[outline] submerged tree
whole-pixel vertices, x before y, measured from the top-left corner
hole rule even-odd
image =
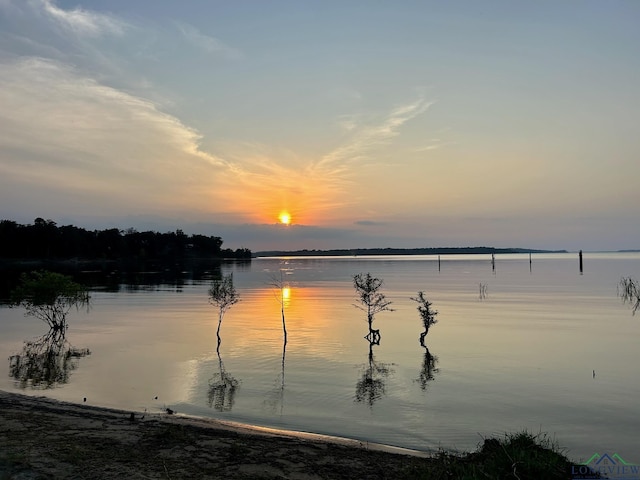
[[[429,332],[429,328],[437,323],[436,315],[438,315],[438,311],[430,309],[432,304],[424,295],[424,292],[420,291],[417,297],[411,297],[411,300],[418,303],[418,313],[420,313],[420,317],[424,326],[424,331],[420,335],[420,345],[424,346],[424,339]]]
[[[620,296],[624,303],[628,303],[632,304],[632,314],[635,314],[640,307],[640,283],[636,280],[630,277],[622,277],[618,285],[618,295]]]
[[[286,350],[288,338],[286,326],[285,311],[285,305],[290,293],[289,285],[284,280],[283,271],[288,271],[281,269],[279,273],[279,278],[275,275],[271,274],[269,285],[274,288],[274,294],[281,307],[281,313],[283,332],[283,343],[281,367],[281,371],[276,379],[273,389],[264,403],[272,409],[275,414],[278,409],[281,416],[283,414],[284,406],[285,380],[285,366]]]
[[[438,313],[437,311],[431,309],[432,304],[425,296],[423,291],[419,291],[417,297],[411,297],[411,301],[412,300],[418,303],[417,309],[423,322],[424,330],[420,335],[420,343],[423,347],[425,346],[424,341],[425,338],[428,333],[431,326],[437,323],[437,319],[435,318]]]
[[[233,275],[232,273],[228,275],[223,275],[221,279],[214,279],[209,290],[209,299],[210,303],[218,308],[219,315],[218,319],[217,336],[218,344],[217,349],[218,353],[221,341],[220,332],[221,324],[225,313],[235,304],[239,301],[239,296],[236,291],[233,281]]]
[[[359,301],[361,305],[353,305],[357,308],[366,312],[369,332],[365,338],[374,343],[379,344],[380,338],[379,330],[373,330],[373,321],[376,314],[385,311],[394,311],[390,307],[391,303],[380,290],[383,284],[383,280],[373,277],[368,273],[365,274],[361,273],[353,276],[353,284]]]
[[[66,317],[71,308],[89,307],[90,301],[90,295],[85,287],[75,282],[69,277],[58,273],[47,271],[36,271],[29,273],[23,273],[20,278],[20,283],[17,288],[12,291],[11,298],[12,304],[16,306],[23,306],[26,310],[25,315],[35,317],[46,323],[53,332],[62,331],[67,328]]]
[[[276,298],[281,306],[281,314],[283,330],[284,341],[285,347],[287,342],[287,333],[285,315],[285,292],[289,290],[284,280],[282,270],[280,270],[280,279],[274,275],[271,276],[271,280],[269,284],[271,286],[275,289],[276,293]]]
[[[233,405],[235,394],[239,386],[239,381],[227,372],[224,366],[220,353],[220,346],[221,342],[220,331],[223,318],[225,314],[232,306],[241,301],[233,283],[233,274],[230,273],[212,281],[209,291],[209,302],[218,308],[217,347],[217,352],[219,364],[219,373],[216,373],[210,381],[208,394],[209,402],[209,406],[214,408],[219,411],[230,411]]]

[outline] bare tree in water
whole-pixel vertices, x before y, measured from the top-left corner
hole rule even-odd
[[[420,336],[420,343],[424,348],[425,346],[424,340],[428,333],[431,326],[437,323],[438,320],[435,318],[438,313],[437,311],[431,309],[432,304],[425,296],[424,291],[419,291],[417,297],[411,297],[412,300],[418,303],[417,309],[423,322],[424,330]]]
[[[218,354],[221,342],[220,333],[221,324],[225,313],[235,304],[240,300],[233,283],[233,274],[231,273],[227,275],[223,275],[221,279],[214,279],[209,290],[209,299],[210,303],[218,308],[219,315],[218,319],[217,336],[218,343],[217,348]]]
[[[47,271],[35,271],[30,273],[23,273],[20,278],[20,284],[11,292],[11,302],[13,306],[23,306],[26,310],[25,315],[35,317],[46,323],[52,331],[57,332],[67,330],[66,318],[71,308],[90,307],[90,298],[87,288],[75,282],[69,277],[58,273]]]
[[[284,341],[285,347],[287,343],[287,333],[285,315],[285,292],[288,288],[283,278],[283,273],[281,269],[279,278],[274,275],[271,276],[269,284],[271,286],[275,289],[276,300],[277,299],[281,306],[281,312],[282,322]]]
[[[377,344],[380,342],[380,335],[379,330],[373,329],[373,323],[375,315],[383,311],[394,311],[390,307],[391,303],[380,290],[383,284],[383,280],[373,277],[368,273],[365,274],[361,273],[353,276],[353,283],[359,301],[361,305],[353,305],[357,308],[367,313],[369,332],[365,338],[371,342]]]

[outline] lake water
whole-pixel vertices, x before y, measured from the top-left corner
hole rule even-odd
[[[222,273],[232,272],[241,301],[228,311],[222,322],[220,356],[216,352],[217,310],[208,303],[209,278],[151,286],[122,285],[93,291],[91,311],[71,312],[66,340],[77,349],[89,348],[91,354],[69,359],[64,374],[48,388],[18,381],[10,375],[11,359],[5,364],[0,389],[72,401],[131,410],[159,412],[168,407],[180,413],[293,430],[340,436],[420,450],[450,449],[473,450],[483,437],[524,430],[549,433],[573,460],[586,460],[594,453],[617,453],[629,462],[640,463],[640,318],[616,296],[621,276],[640,276],[640,253],[595,254],[586,253],[583,274],[579,272],[577,254],[533,254],[531,266],[528,255],[497,255],[493,270],[490,255],[442,256],[440,264],[437,256],[259,258],[248,264],[223,264]],[[384,280],[383,291],[396,311],[377,314],[373,325],[381,332],[381,343],[370,348],[365,314],[355,307],[352,275],[366,271]],[[0,307],[0,357],[8,359],[22,350],[24,343],[46,333],[46,326],[34,318],[24,317],[24,309]],[[430,354],[418,344],[422,327],[415,303],[408,299],[422,289],[439,314],[426,339]],[[268,284],[281,276],[288,286],[283,302],[289,341],[283,345],[280,293]],[[486,298],[480,298],[480,284],[486,285]]]

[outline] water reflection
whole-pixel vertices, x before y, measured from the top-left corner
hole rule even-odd
[[[232,410],[234,403],[236,394],[239,388],[240,382],[228,372],[227,373],[218,348],[219,372],[215,373],[209,382],[208,401],[209,406],[220,412],[226,411],[227,412]]]
[[[70,372],[77,368],[79,359],[91,354],[88,348],[81,349],[73,347],[66,339],[65,329],[51,329],[47,334],[33,341],[26,341],[21,352],[9,357],[9,368],[10,376],[15,379],[16,385],[20,388],[46,389],[54,387],[59,384],[66,384],[69,380]]]
[[[291,297],[291,287],[287,285],[284,285],[282,289],[282,299],[285,307],[287,307],[290,305]]]
[[[283,415],[284,409],[285,376],[285,369],[286,349],[287,343],[285,339],[283,343],[281,371],[275,381],[274,388],[269,394],[267,400],[264,401],[265,405],[269,407],[273,413],[279,412],[280,415]]]
[[[438,361],[438,357],[434,355],[429,351],[428,347],[424,346],[425,349],[422,366],[420,371],[419,376],[416,380],[419,384],[421,389],[424,391],[428,388],[428,383],[434,380],[435,376],[439,371],[437,367]]]
[[[373,346],[379,344],[370,340],[369,345],[368,363],[364,365],[362,374],[356,385],[355,401],[359,403],[365,403],[370,407],[386,393],[386,380],[393,371],[387,364],[376,362],[373,352]]]
[[[286,325],[285,309],[287,309],[291,306],[292,292],[290,284],[285,281],[285,276],[293,275],[293,269],[286,266],[288,261],[283,262],[285,266],[279,269],[279,277],[274,274],[270,276],[269,286],[273,288],[275,297],[280,305],[280,313],[282,321],[283,337],[283,345],[282,354],[281,371],[276,379],[274,389],[268,394],[268,398],[263,403],[270,408],[273,413],[279,412],[283,416],[284,406],[285,374],[285,368],[286,348],[288,340],[288,335]]]
[[[43,262],[40,267],[71,276],[73,280],[86,286],[92,291],[97,290],[110,292],[165,291],[181,292],[187,284],[219,278],[223,267],[232,266],[235,271],[251,270],[251,260],[189,259],[169,263],[158,261],[138,259],[133,263],[109,261],[81,262]],[[8,303],[11,292],[18,283],[21,273],[33,269],[31,265],[26,268],[19,265],[0,265],[0,305]]]
[[[284,275],[293,275],[293,269],[285,268],[280,268],[279,277],[274,274],[270,275],[269,285],[273,288],[275,297],[280,304],[281,308],[282,327],[283,331],[284,342],[285,346],[287,342],[287,333],[285,313],[285,308],[290,307],[291,297],[291,287],[284,279]]]

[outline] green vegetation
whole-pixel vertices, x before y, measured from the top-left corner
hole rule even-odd
[[[23,306],[26,310],[25,315],[35,317],[43,321],[54,331],[62,331],[66,329],[66,317],[71,308],[89,307],[90,297],[88,291],[85,287],[75,282],[69,277],[58,273],[46,271],[36,271],[21,274],[19,285],[11,292],[11,303],[15,306]]]
[[[544,479],[550,480],[571,478],[571,462],[563,455],[556,442],[544,434],[535,435],[525,432],[507,435],[502,439],[486,438],[475,452],[462,455],[442,451],[432,460],[413,466],[406,478],[430,480],[454,479],[458,480],[491,479],[535,480]]]

